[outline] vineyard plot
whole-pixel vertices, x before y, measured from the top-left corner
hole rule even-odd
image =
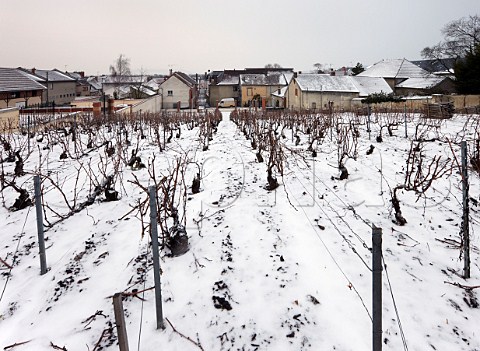
[[[3,132],[1,142],[0,272],[2,293],[0,303],[0,347],[18,344],[15,349],[52,350],[54,345],[70,350],[117,350],[116,333],[111,296],[122,291],[130,349],[207,350],[368,350],[371,346],[371,225],[383,228],[383,254],[389,279],[384,279],[383,334],[385,349],[404,350],[402,334],[410,350],[479,350],[480,340],[474,321],[480,317],[476,286],[480,285],[478,241],[480,192],[478,174],[478,115],[455,115],[449,120],[428,120],[418,115],[389,112],[360,116],[353,114],[267,113],[237,110],[230,112],[159,114],[143,114],[99,120],[78,118],[74,123],[36,128],[30,135]],[[148,201],[148,186],[156,187],[165,330],[156,330]],[[459,165],[461,140],[469,143],[470,177],[471,280],[462,279],[462,191]],[[48,273],[40,277],[35,212],[33,206],[33,174],[41,175]],[[174,250],[180,232],[188,241],[181,252]],[[405,222],[399,221],[395,198]]]

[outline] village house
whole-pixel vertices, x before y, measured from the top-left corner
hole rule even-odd
[[[360,77],[379,77],[384,78],[393,90],[396,95],[408,96],[417,95],[428,95],[434,93],[440,93],[449,94],[455,92],[455,85],[452,79],[447,75],[433,74],[419,66],[405,59],[393,59],[389,60],[383,60],[372,65],[358,75]],[[437,67],[430,62],[421,64],[424,66],[431,66],[433,71]]]
[[[286,106],[291,109],[329,109],[333,108],[347,110],[351,109],[354,103],[354,99],[362,98],[375,93],[383,93],[388,94],[392,93],[392,89],[383,78],[350,76],[335,76],[327,74],[299,74],[294,74],[294,77],[290,83],[286,95]]]
[[[31,69],[19,68],[24,72],[30,76],[33,79],[46,86],[47,89],[43,92],[42,99],[42,103],[47,104],[64,105],[68,104],[75,99],[76,95],[77,83],[75,79],[64,73],[56,69],[50,70]]]
[[[88,82],[84,72],[82,71],[80,72],[66,72],[71,78],[75,79],[76,83],[76,97],[80,97],[89,96],[91,95],[91,86]]]
[[[24,74],[24,72],[15,68],[0,68],[0,108],[21,107],[27,106],[31,104],[40,104],[42,101],[42,94],[47,88],[39,82],[28,75]]]
[[[235,71],[224,71],[215,77],[209,88],[209,102],[210,106],[217,106],[218,102],[222,99],[227,98],[234,98],[237,103],[237,105],[240,100],[240,73]]]
[[[87,77],[87,82],[89,85],[90,95],[96,96],[97,95],[102,95],[102,80],[97,76],[90,76],[92,77]]]
[[[42,100],[42,93],[47,88],[35,80],[24,74],[24,72],[15,68],[0,68],[0,130],[14,129],[18,127],[19,115],[20,108],[28,106],[30,104],[39,104]]]
[[[374,64],[368,67],[364,71],[356,76],[369,77],[379,77],[384,78],[391,88],[395,91],[396,85],[410,78],[424,78],[430,75],[430,73],[416,65],[405,59],[385,59]]]
[[[195,80],[186,74],[181,72],[174,72],[169,75],[159,87],[160,93],[162,96],[162,108],[167,109],[196,108],[197,89]]]
[[[131,98],[132,91],[131,87],[135,87],[138,92],[147,81],[147,77],[143,75],[115,75],[113,76],[100,76],[96,78],[96,83],[101,85],[101,89],[100,94],[113,97],[113,98],[118,99]],[[90,85],[95,82],[90,81]]]
[[[241,99],[241,106],[262,106],[262,101],[265,101],[265,107],[284,107],[281,91],[283,87],[287,87],[293,76],[293,71],[268,71],[262,74],[253,73],[240,75]],[[283,105],[280,106],[280,101]]]
[[[267,107],[284,107],[284,104],[286,88],[290,82],[293,76],[293,68],[246,68],[242,70],[225,70],[213,76],[210,86],[210,106],[216,106],[219,101],[224,98],[234,98],[238,106],[261,106],[263,101]]]
[[[154,76],[145,83],[144,86],[156,92],[158,92],[159,89],[161,84],[165,81],[165,77],[163,76]]]
[[[417,96],[437,94],[446,94],[446,95],[454,93],[456,89],[454,81],[450,77],[446,76],[427,76],[429,77],[410,78],[396,85],[396,94],[400,96]]]

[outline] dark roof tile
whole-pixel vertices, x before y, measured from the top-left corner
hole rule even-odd
[[[19,69],[13,68],[0,68],[0,92],[19,91],[46,90],[46,87],[31,78]]]

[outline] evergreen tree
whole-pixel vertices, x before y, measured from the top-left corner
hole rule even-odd
[[[478,44],[472,52],[467,53],[463,60],[458,60],[455,66],[455,73],[457,89],[460,94],[480,94],[480,44]]]
[[[355,77],[357,75],[365,70],[362,64],[358,62],[355,67],[352,68],[352,72]]]

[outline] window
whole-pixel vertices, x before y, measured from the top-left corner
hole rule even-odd
[[[168,90],[167,93],[168,96],[173,96],[173,91],[172,90]]]
[[[316,107],[316,103],[314,102],[313,101],[311,105],[312,109],[314,109],[315,111]]]
[[[247,88],[247,96],[253,96],[253,89],[251,88]]]
[[[233,86],[233,91],[236,92],[238,91],[238,86]]]
[[[298,96],[298,90],[296,87],[295,92],[295,96]]]

